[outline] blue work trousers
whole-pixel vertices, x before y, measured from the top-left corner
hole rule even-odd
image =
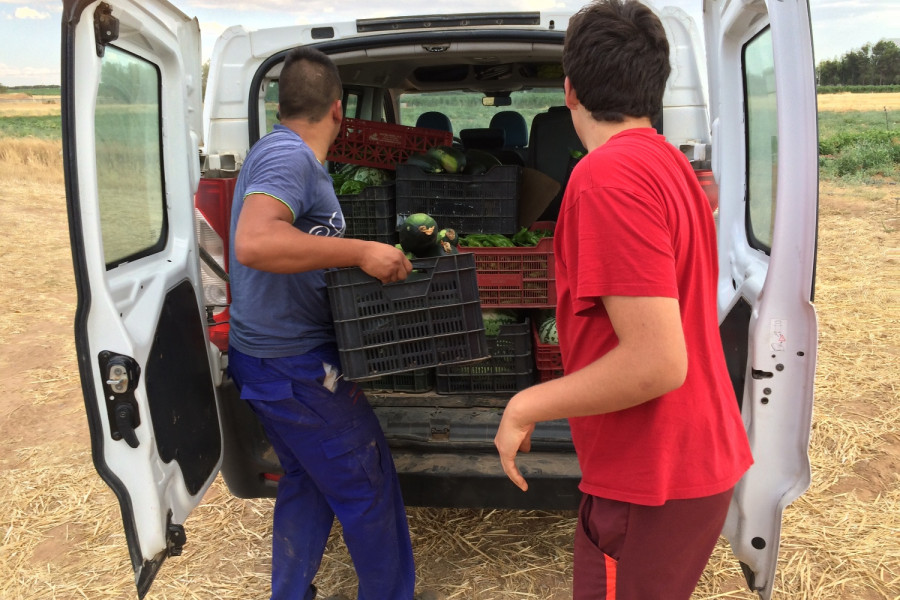
[[[415,572],[406,512],[390,450],[373,409],[355,383],[340,378],[336,351],[319,349],[303,356],[260,359],[229,349],[229,370],[242,396],[256,413],[285,471],[278,484],[274,515],[272,561],[272,600],[313,600],[312,580],[318,571],[335,515],[342,524],[344,538],[358,577],[358,600],[412,600],[414,592]]]

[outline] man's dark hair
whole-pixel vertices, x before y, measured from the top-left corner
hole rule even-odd
[[[569,20],[563,52],[563,67],[580,103],[599,121],[622,122],[625,116],[654,118],[661,112],[664,89],[671,69],[669,59],[669,44],[661,21],[648,7],[635,0],[599,0],[582,8]]]
[[[327,113],[334,100],[342,98],[342,85],[338,69],[329,57],[320,51],[310,47],[300,47],[293,50],[287,55],[279,77],[279,106],[280,118],[303,118],[313,122],[321,120]]]

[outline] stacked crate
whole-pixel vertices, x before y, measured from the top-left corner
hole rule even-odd
[[[461,248],[455,263],[470,261],[474,268],[462,275],[468,280],[457,285],[474,287],[478,309],[513,309],[517,321],[501,326],[496,336],[485,337],[482,322],[474,323],[470,307],[450,318],[464,330],[452,357],[427,342],[451,323],[418,323],[436,309],[427,300],[413,308],[414,318],[399,301],[402,295],[410,295],[411,286],[382,285],[358,270],[340,270],[340,275],[330,274],[329,286],[346,377],[360,382],[362,389],[382,393],[497,394],[509,394],[562,374],[558,346],[541,342],[537,333],[539,312],[554,308],[556,299],[552,237],[546,237],[533,247]],[[498,165],[481,174],[427,173],[415,166],[402,164],[410,155],[424,153],[429,147],[452,144],[451,133],[347,118],[327,157],[330,161],[395,170],[395,180],[387,185],[365,187],[360,194],[338,195],[347,224],[347,236],[396,244],[398,224],[412,213],[427,213],[443,228],[452,228],[460,235],[482,233],[510,235],[516,233],[522,168],[514,165]],[[374,305],[360,298],[381,289],[390,290],[396,301]],[[535,223],[532,229],[552,229],[554,223]],[[339,315],[344,310],[370,312]],[[354,279],[339,283],[337,276]],[[361,294],[362,285],[373,286]]]
[[[434,146],[452,143],[452,134],[448,132],[349,118],[345,118],[342,122],[340,131],[325,157],[330,161],[389,170],[394,170],[412,154],[421,153]],[[396,200],[396,184],[392,182],[384,185],[367,187],[358,194],[346,194],[338,195],[346,226],[346,236],[392,244],[397,243],[396,222],[397,211]]]

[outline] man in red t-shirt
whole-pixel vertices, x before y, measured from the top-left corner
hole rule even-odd
[[[662,96],[670,70],[668,44],[662,24],[649,8],[634,0],[601,0],[582,9],[569,23],[563,58],[566,100],[578,135],[589,152],[572,171],[560,210],[555,236],[558,329],[565,376],[524,390],[509,400],[495,440],[505,472],[524,491],[528,486],[515,464],[516,451],[528,451],[535,422],[568,417],[582,473],[582,500],[575,540],[573,589],[576,600],[591,598],[630,600],[689,599],[721,532],[734,486],[753,461],[727,370],[717,324],[716,289],[717,281],[716,230],[710,206],[687,159],[652,128],[651,117],[662,111]]]

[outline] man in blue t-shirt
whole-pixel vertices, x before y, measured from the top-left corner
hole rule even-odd
[[[235,190],[231,228],[231,315],[229,371],[242,396],[257,414],[285,471],[278,485],[274,514],[272,572],[272,599],[312,600],[317,593],[312,581],[318,570],[335,515],[339,519],[359,580],[359,600],[411,600],[416,581],[406,514],[391,454],[375,414],[356,385],[342,378],[323,269],[356,266],[385,283],[404,280],[412,267],[401,250],[384,243],[343,238],[345,221],[323,162],[342,122],[342,84],[336,67],[327,56],[311,48],[300,48],[287,55],[279,80],[280,125],[254,145],[243,164]]]

